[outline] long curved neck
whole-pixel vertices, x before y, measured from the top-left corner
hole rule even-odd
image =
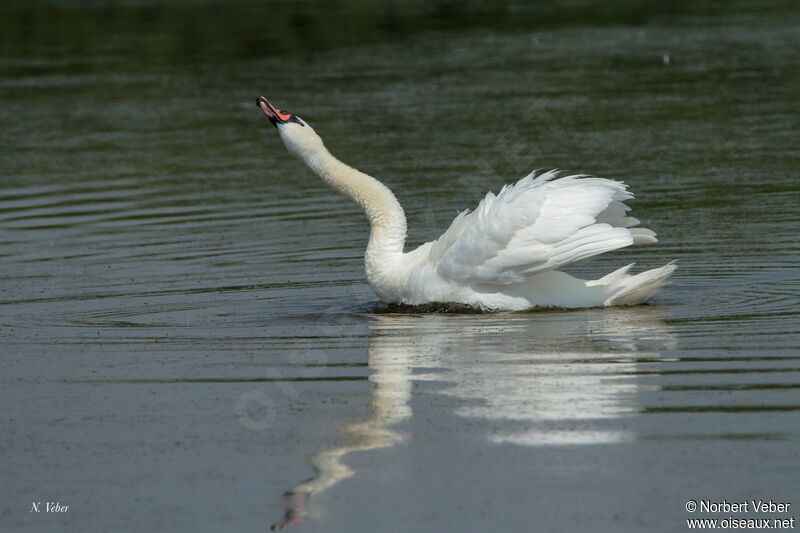
[[[400,204],[389,188],[370,176],[353,168],[338,160],[324,148],[311,152],[297,154],[311,170],[317,174],[333,188],[354,201],[365,211],[371,226],[371,232],[365,256],[366,271],[369,281],[382,299],[393,299],[394,295],[390,294],[391,281],[396,275],[396,270],[404,248],[407,229],[406,217]]]

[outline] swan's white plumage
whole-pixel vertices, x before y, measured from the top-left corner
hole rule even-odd
[[[331,155],[313,129],[303,122],[278,123],[278,131],[287,148],[334,188],[356,201],[365,211],[370,221],[371,233],[365,257],[368,281],[383,301],[413,304],[452,302],[492,309],[521,310],[536,307],[586,307],[639,304],[648,301],[664,286],[675,267],[673,263],[634,275],[628,275],[629,265],[596,280],[586,281],[570,276],[559,269],[596,255],[631,245],[657,242],[653,230],[635,227],[640,221],[628,215],[629,208],[624,202],[633,199],[625,184],[617,181],[580,175],[559,177],[557,172],[533,173],[514,184],[505,186],[497,195],[488,193],[475,210],[459,213],[440,238],[405,254],[406,220],[402,208],[390,190],[373,178],[346,165]]]
[[[443,278],[468,284],[481,283],[511,284],[523,282],[532,275],[561,267],[595,255],[633,244],[633,235],[624,225],[635,221],[610,213],[602,223],[597,220],[615,200],[622,207],[621,201],[633,197],[626,190],[624,184],[605,179],[570,176],[558,179],[555,170],[536,177],[534,173],[509,186],[505,186],[497,196],[489,192],[474,212],[459,215],[449,229],[432,247],[430,261]]]

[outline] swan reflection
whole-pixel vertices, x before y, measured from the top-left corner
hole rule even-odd
[[[370,315],[369,376],[374,385],[370,419],[343,427],[352,443],[318,451],[311,460],[317,474],[287,491],[287,511],[284,520],[274,526],[276,530],[301,519],[305,497],[327,489],[355,473],[343,462],[347,453],[391,447],[407,437],[393,427],[413,416],[410,404],[412,384],[418,381],[435,381],[445,385],[436,392],[456,399],[455,416],[487,420],[482,434],[474,436],[496,443],[511,443],[524,446],[583,445],[619,442],[636,438],[633,431],[617,420],[637,412],[635,394],[643,387],[634,379],[641,366],[661,361],[660,352],[674,345],[674,337],[661,309],[642,307],[553,313],[473,315]]]

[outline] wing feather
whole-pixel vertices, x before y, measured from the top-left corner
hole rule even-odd
[[[532,275],[565,266],[592,256],[640,242],[655,242],[655,233],[642,228],[628,229],[639,223],[637,219],[627,216],[629,209],[623,202],[634,197],[622,182],[579,175],[560,177],[556,170],[537,175],[535,171],[513,185],[507,185],[496,195],[488,193],[475,210],[460,213],[441,237],[430,245],[427,262],[442,278],[461,283],[495,283],[508,284],[523,281]]]

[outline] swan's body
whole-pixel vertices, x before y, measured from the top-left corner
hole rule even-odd
[[[536,176],[534,172],[513,185],[505,186],[498,195],[488,193],[476,210],[461,212],[438,240],[426,243],[409,252],[404,252],[407,226],[404,211],[392,192],[377,180],[343,163],[330,154],[315,131],[298,117],[278,110],[262,96],[257,103],[277,129],[288,150],[337,191],[351,198],[364,209],[372,228],[365,256],[367,279],[375,292],[385,302],[415,305],[438,302],[450,302],[497,310],[522,310],[537,307],[574,308],[641,304],[654,297],[676,267],[671,264],[635,275],[626,274],[631,264],[594,281],[581,280],[557,270],[586,258],[630,245],[657,242],[653,230],[635,227],[639,221],[626,215],[629,208],[623,202],[634,197],[621,182],[579,175],[560,177],[553,171]]]

